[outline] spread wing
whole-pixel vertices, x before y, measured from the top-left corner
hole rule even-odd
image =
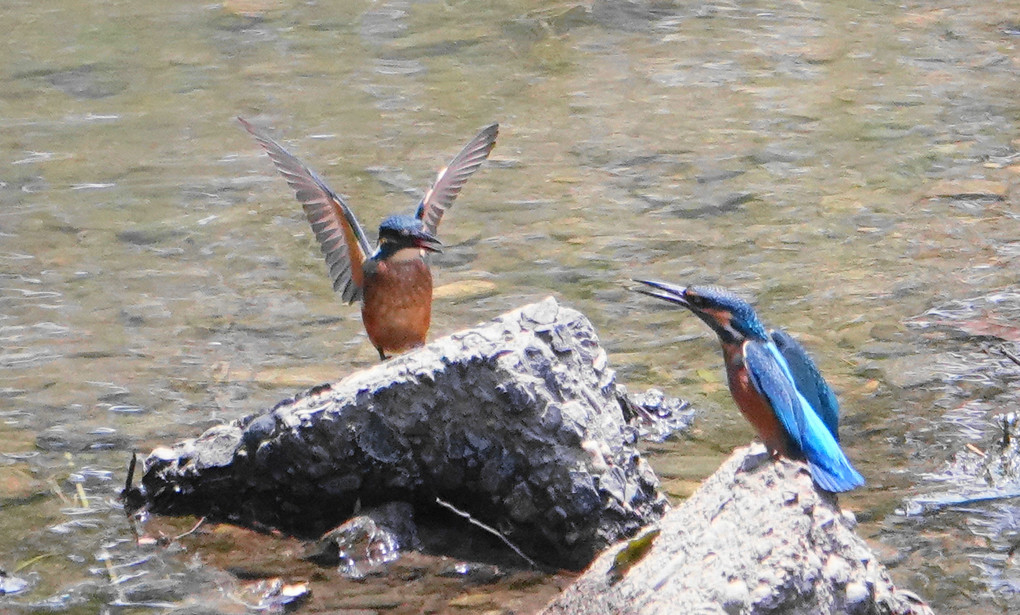
[[[842,451],[829,429],[803,396],[797,390],[790,376],[790,371],[778,349],[772,343],[749,340],[744,343],[744,358],[753,386],[769,403],[793,444],[800,449],[808,463],[813,478],[820,487],[831,492],[847,491],[864,484],[864,479],[853,467]]]
[[[771,337],[789,367],[796,388],[816,411],[837,442],[838,438],[839,405],[836,396],[804,348],[792,337],[784,331],[777,329],[771,332]]]
[[[239,117],[241,124],[267,152],[275,166],[296,193],[296,198],[302,205],[327,264],[334,291],[339,291],[344,302],[350,303],[361,298],[363,283],[363,264],[371,250],[368,239],[353,213],[341,197],[328,187],[316,173],[304,165],[275,141]]]
[[[485,128],[465,146],[449,164],[439,172],[438,176],[417,207],[415,216],[423,221],[429,233],[435,234],[444,213],[451,205],[468,179],[479,167],[493,149],[498,131],[498,124],[492,124]]]

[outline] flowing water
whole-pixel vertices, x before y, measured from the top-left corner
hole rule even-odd
[[[438,169],[483,125],[498,120],[502,129],[491,161],[472,178],[443,223],[432,336],[442,335],[551,294],[591,317],[622,381],[635,391],[654,385],[705,408],[694,436],[648,450],[668,492],[680,499],[752,433],[727,398],[716,341],[697,319],[625,290],[631,276],[725,285],[754,300],[765,320],[799,335],[844,401],[843,440],[869,486],[842,498],[900,586],[915,589],[942,612],[1002,613],[1020,604],[1013,556],[959,512],[920,521],[896,512],[966,442],[981,444],[979,432],[994,412],[1017,408],[1019,371],[1000,351],[1020,346],[1020,252],[1020,1],[782,2],[580,2],[395,0],[328,2],[290,0],[37,2],[9,0],[0,7],[8,42],[0,51],[0,565],[29,586],[0,600],[0,611],[244,612],[237,586],[283,565],[271,559],[292,548],[285,538],[256,537],[223,526],[157,548],[138,546],[115,500],[130,456],[271,405],[286,396],[376,362],[355,307],[342,305],[333,293],[301,209],[266,157],[233,118],[239,114],[266,128],[346,196],[368,230],[394,211],[408,211]],[[567,580],[520,574],[481,581],[444,573],[443,563],[408,556],[392,576],[343,586],[351,601],[313,603],[306,609],[359,608],[382,612],[532,610]],[[160,521],[167,535],[186,532],[194,520]],[[321,580],[330,572],[312,568],[299,573]]]

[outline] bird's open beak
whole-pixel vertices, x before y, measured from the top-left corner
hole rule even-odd
[[[442,243],[434,236],[426,232],[424,232],[417,236],[417,241],[416,245],[422,249],[431,252],[442,253]]]
[[[643,288],[639,287],[632,289],[637,292],[683,306],[690,309],[691,306],[684,295],[688,287],[678,286],[663,282],[648,280],[633,279],[633,281],[647,286],[651,288]]]

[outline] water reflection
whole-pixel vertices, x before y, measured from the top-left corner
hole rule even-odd
[[[907,320],[962,299],[995,313],[995,291],[1017,288],[1016,187],[1018,175],[1016,25],[1002,16],[1020,13],[1020,5],[827,3],[512,2],[501,4],[413,1],[308,4],[266,0],[233,0],[223,3],[8,3],[1,9],[11,40],[3,49],[0,192],[0,566],[31,582],[19,602],[73,611],[121,601],[97,546],[152,581],[132,599],[158,609],[219,583],[214,567],[193,568],[172,550],[139,552],[111,500],[131,449],[143,450],[267,406],[309,384],[341,376],[374,360],[357,317],[334,298],[302,214],[232,119],[240,114],[277,128],[372,220],[405,204],[405,188],[425,185],[436,157],[456,137],[494,120],[504,126],[494,159],[443,232],[450,249],[436,268],[437,285],[487,281],[484,293],[442,296],[433,311],[436,336],[554,292],[590,316],[631,389],[653,384],[710,410],[700,424],[705,440],[656,454],[663,467],[690,463],[708,472],[725,451],[750,439],[717,377],[717,347],[691,320],[644,305],[621,288],[634,275],[738,287],[770,322],[800,335],[844,400],[847,443],[871,488],[846,499],[881,545],[899,553],[893,574],[946,611],[980,611],[989,597],[1016,606],[994,581],[983,585],[975,561],[929,538],[970,535],[966,515],[938,527],[887,518],[916,482],[915,473],[938,469],[984,414],[1016,403],[1015,376],[992,348],[1014,321],[966,316],[967,326],[915,328]],[[81,486],[92,513],[79,515]]]

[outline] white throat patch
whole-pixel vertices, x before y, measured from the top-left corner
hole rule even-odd
[[[403,248],[394,253],[389,259],[392,262],[405,262],[410,260],[419,259],[423,257],[425,253],[423,249],[416,247],[406,247],[408,248]]]

